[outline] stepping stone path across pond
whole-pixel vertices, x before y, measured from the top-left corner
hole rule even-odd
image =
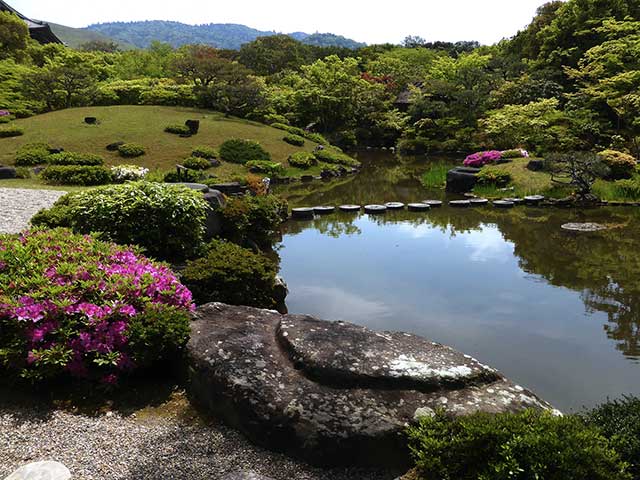
[[[405,205],[404,203],[398,202],[389,202],[384,205],[390,210],[397,210],[404,209]]]
[[[454,200],[449,202],[449,205],[453,207],[462,207],[462,208],[471,206],[471,202],[468,200]]]
[[[426,211],[430,210],[431,207],[427,204],[423,203],[411,203],[409,204],[408,205],[408,210],[411,211],[417,212],[418,211]]]
[[[486,205],[490,202],[486,199],[482,198],[475,198],[470,200],[471,206],[481,206]]]
[[[313,219],[314,213],[314,212],[313,208],[303,207],[299,208],[296,208],[292,209],[292,218],[295,219]]]
[[[528,196],[524,197],[524,200],[527,205],[539,205],[545,198],[544,196],[540,195],[531,195],[533,196]]]
[[[313,209],[314,213],[321,214],[321,215],[334,213],[335,211],[335,207],[331,206],[315,206],[317,207],[313,207]]]
[[[386,206],[382,205],[370,204],[372,205],[365,205],[364,210],[367,213],[373,214],[377,214],[386,212],[387,208]]]
[[[505,201],[514,203],[516,205],[522,204],[524,201],[524,199],[516,197],[514,198],[504,198],[503,200]]]
[[[428,205],[432,208],[442,207],[443,202],[439,200],[424,200],[421,202]]]
[[[493,206],[497,208],[504,208],[502,209],[513,208],[515,205],[515,203],[511,201],[501,200],[497,200],[492,202]]]
[[[339,210],[345,212],[358,212],[360,211],[362,207],[359,205],[341,205],[340,207],[339,205]]]

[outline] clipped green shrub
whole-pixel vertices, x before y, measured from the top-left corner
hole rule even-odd
[[[0,138],[4,138],[15,137],[24,135],[24,129],[16,125],[11,124],[8,124],[0,126]]]
[[[185,167],[192,170],[206,170],[211,168],[211,162],[205,158],[195,157],[189,157],[180,163]]]
[[[17,167],[16,170],[16,178],[23,179],[27,179],[32,178],[33,174],[31,169],[27,167]]]
[[[507,171],[502,169],[496,168],[483,168],[476,176],[479,185],[488,186],[504,187],[508,185],[512,180],[511,174]]]
[[[300,147],[304,145],[306,140],[302,137],[298,135],[293,134],[289,134],[284,137],[283,136],[283,141],[291,145]]]
[[[172,124],[167,126],[166,126],[164,130],[165,132],[180,135],[186,135],[191,133],[189,127],[183,124]]]
[[[250,161],[256,160],[263,161],[271,161],[271,155],[257,142],[251,140],[235,139],[228,139],[220,146],[219,153],[221,159],[233,163],[244,164]]]
[[[307,169],[317,164],[317,160],[313,154],[308,152],[297,152],[289,156],[288,161],[290,166],[302,169]]]
[[[104,185],[112,182],[112,175],[110,170],[103,166],[71,165],[54,165],[46,168],[40,175],[46,183],[58,185],[81,186],[87,186]]]
[[[133,143],[128,143],[122,145],[118,147],[118,151],[121,156],[127,158],[133,158],[141,156],[145,154],[145,149],[143,146]]]
[[[203,178],[203,173],[199,170],[188,169],[186,170],[173,170],[166,173],[163,178],[163,181],[167,183],[199,183]]]
[[[335,149],[329,149],[325,148],[325,149],[315,151],[314,155],[317,160],[321,162],[358,168],[361,165],[360,162],[339,151]]]
[[[207,247],[207,254],[202,258],[188,262],[186,267],[181,273],[181,279],[192,293],[197,304],[203,304],[211,302],[221,302],[229,304],[252,306],[262,308],[273,308],[275,304],[274,298],[275,280],[277,269],[276,263],[266,257],[232,243],[214,240]]]
[[[79,233],[97,232],[104,238],[122,244],[134,244],[143,247],[149,255],[165,259],[179,259],[188,257],[196,253],[203,243],[208,206],[201,193],[181,186],[142,181],[102,187],[82,192],[68,194],[58,200],[51,209],[39,212],[32,220],[33,225],[49,227],[66,226]]]
[[[220,212],[222,219],[222,237],[239,244],[245,244],[249,242],[254,242],[260,245],[267,245],[271,243],[273,236],[277,233],[282,222],[287,219],[288,209],[288,203],[279,197],[273,195],[259,196],[246,195],[242,197],[230,198]]]
[[[85,153],[65,152],[50,155],[47,162],[51,165],[75,165],[96,166],[104,165],[104,160],[101,156],[92,154]]]
[[[427,479],[476,480],[480,479],[503,480],[565,480],[569,479],[610,480],[627,480],[631,478],[611,442],[601,434],[598,428],[587,425],[581,418],[574,416],[554,416],[548,412],[538,412],[529,410],[518,414],[491,414],[479,413],[453,419],[438,411],[433,418],[422,418],[418,425],[409,429],[409,444],[420,478]]]
[[[121,375],[152,365],[160,360],[172,358],[186,344],[189,334],[189,311],[193,306],[190,292],[181,284],[167,266],[153,262],[142,256],[136,248],[119,246],[63,229],[26,231],[20,236],[0,235],[0,323],[2,327],[0,363],[11,375],[33,381],[71,377],[114,385]]]
[[[528,157],[529,153],[522,149],[508,149],[510,150],[505,150],[501,152],[501,158],[506,159],[523,158]]]
[[[245,164],[249,170],[253,173],[259,173],[275,177],[282,175],[284,172],[284,168],[281,163],[276,162],[264,161],[250,161]]]
[[[27,144],[21,147],[17,152],[14,164],[17,166],[26,167],[30,166],[43,165],[47,163],[50,155],[49,151],[50,147],[48,144],[42,143],[35,143],[31,144]]]
[[[636,170],[637,162],[633,156],[625,153],[613,150],[605,150],[598,153],[598,156],[607,167],[609,171],[606,177],[609,179],[614,180],[627,179],[632,177]]]
[[[397,148],[398,152],[402,155],[410,156],[417,155],[421,155],[425,154],[429,152],[431,147],[431,141],[425,138],[419,138],[411,139],[405,138],[400,140],[397,144]]]
[[[191,156],[200,158],[209,159],[213,159],[217,158],[217,152],[214,148],[206,146],[196,146],[192,151]]]
[[[307,132],[305,131],[304,135],[303,136],[307,139],[324,146],[330,146],[330,145],[329,141],[320,134],[319,133]]]
[[[635,480],[640,478],[640,398],[626,396],[619,400],[609,401],[595,408],[584,415],[585,420],[590,424],[599,428],[610,441],[623,460],[627,462],[630,466],[629,470]]]
[[[7,124],[9,123],[13,120],[11,116],[0,116],[0,124]]]

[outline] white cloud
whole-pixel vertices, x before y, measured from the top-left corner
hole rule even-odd
[[[513,243],[505,241],[500,232],[497,228],[485,226],[482,231],[474,231],[461,235],[464,239],[466,245],[469,249],[470,256],[470,260],[476,262],[484,262],[489,261],[504,262],[512,260],[514,247]]]
[[[105,2],[82,0],[8,0],[12,6],[27,16],[76,27],[82,27],[92,23],[115,21],[153,20],[171,20],[194,24],[209,23],[239,23],[263,30],[284,32],[303,31],[310,33],[318,32],[331,32],[369,43],[400,42],[406,35],[419,35],[428,40],[476,40],[489,44],[514,34],[529,23],[538,8],[546,0],[408,0],[393,3],[377,0],[326,0],[315,3],[307,3],[296,0],[237,0],[232,2],[216,0],[184,0],[177,2],[170,0],[112,0]]]

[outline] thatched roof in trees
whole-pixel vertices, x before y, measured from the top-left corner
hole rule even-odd
[[[30,37],[42,44],[53,43],[63,43],[52,31],[50,27],[46,22],[30,19],[21,14],[2,0],[0,0],[0,11],[7,11],[16,15],[26,23],[29,29]]]

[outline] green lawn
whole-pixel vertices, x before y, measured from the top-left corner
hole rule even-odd
[[[125,164],[140,164],[152,170],[169,170],[189,155],[195,146],[206,145],[217,148],[228,138],[256,139],[272,156],[273,161],[282,163],[291,174],[303,175],[304,171],[289,168],[287,160],[290,154],[303,150],[312,151],[318,144],[307,140],[303,147],[293,147],[282,140],[286,132],[255,122],[233,118],[225,118],[223,114],[211,111],[179,107],[143,106],[112,106],[108,107],[90,107],[62,110],[15,121],[26,133],[20,137],[0,139],[0,164],[12,165],[17,150],[24,144],[41,142],[70,151],[98,154],[104,157],[108,165]],[[109,144],[119,141],[138,143],[145,147],[147,154],[136,159],[123,159],[116,153],[108,152],[105,147]],[[168,124],[183,124],[188,119],[200,120],[200,132],[193,137],[183,138],[163,131]],[[211,172],[223,178],[247,174],[247,169],[241,165],[224,164]],[[94,126],[84,124],[84,117],[96,116],[101,124]]]

